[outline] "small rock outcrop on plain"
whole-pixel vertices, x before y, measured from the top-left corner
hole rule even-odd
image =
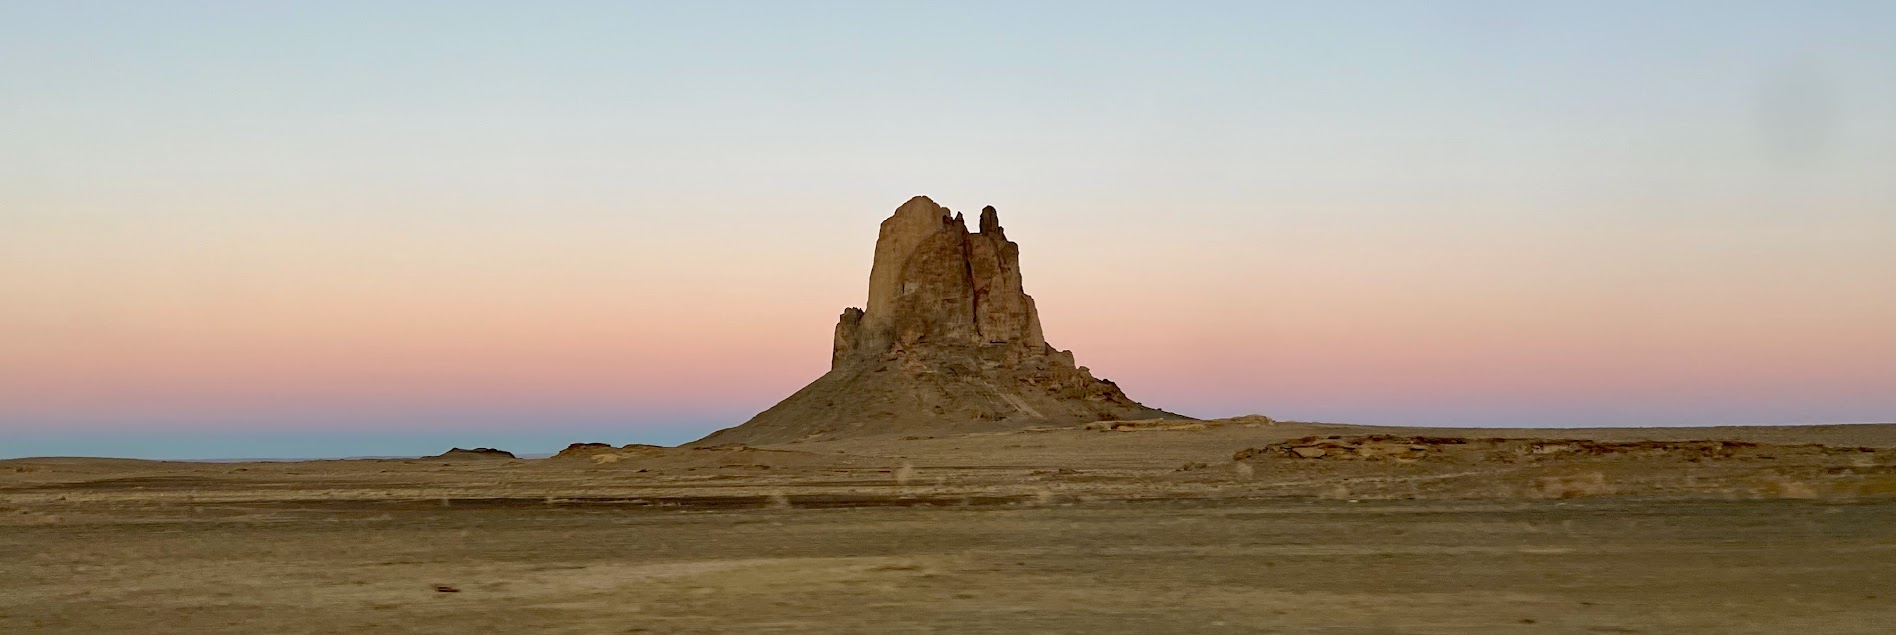
[[[983,208],[972,233],[964,217],[918,195],[881,223],[865,307],[844,310],[835,329],[830,372],[743,425],[714,433],[694,445],[779,443],[860,435],[931,431],[970,431],[1128,419],[1185,418],[1133,402],[1114,382],[1094,377],[1088,368],[1076,365],[1072,351],[1060,351],[1046,342],[1033,298],[1023,291],[1018,245],[1008,239],[994,207]]]
[[[455,447],[448,451],[430,458],[439,459],[473,459],[477,460],[496,459],[517,459],[516,455],[510,452],[493,448],[482,448],[466,449]]]
[[[556,459],[593,459],[601,454],[638,453],[644,453],[648,454],[661,453],[671,449],[662,446],[643,444],[628,444],[620,448],[604,443],[573,443],[549,458]]]

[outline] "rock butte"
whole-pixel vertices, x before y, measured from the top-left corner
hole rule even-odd
[[[1034,300],[1023,291],[1017,244],[1007,239],[993,206],[982,209],[977,232],[970,232],[963,217],[918,195],[881,223],[865,308],[846,308],[835,328],[831,370],[809,385],[740,426],[719,431],[692,445],[779,443],[878,434],[981,431],[1108,420],[1185,418],[1132,401],[1118,386],[1075,364],[1073,352],[1056,350],[1045,341]]]

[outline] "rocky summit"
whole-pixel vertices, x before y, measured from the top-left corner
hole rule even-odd
[[[920,195],[903,204],[880,227],[865,308],[846,308],[835,328],[831,370],[809,385],[740,426],[715,432],[694,445],[781,443],[865,435],[979,431],[1128,419],[1185,418],[1132,401],[1118,386],[1077,365],[1072,351],[1060,351],[1046,342],[1033,298],[1023,291],[1018,245],[1008,239],[993,206],[984,208],[972,233],[964,217]]]

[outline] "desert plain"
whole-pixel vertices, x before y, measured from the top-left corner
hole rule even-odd
[[[0,633],[660,632],[1890,633],[1896,622],[1896,425],[1496,430],[1394,428],[1281,422],[1244,417],[1211,421],[1156,420],[936,435],[887,435],[757,446],[681,447],[578,445],[554,458],[524,460],[467,451],[434,458],[224,463],[53,457],[0,461]]]

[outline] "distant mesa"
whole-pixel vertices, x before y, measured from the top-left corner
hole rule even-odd
[[[516,455],[510,452],[493,448],[483,448],[465,449],[457,447],[438,455],[429,458],[435,459],[464,460],[470,459],[479,460],[504,459],[517,459]]]
[[[598,462],[597,457],[604,455],[613,455],[642,453],[647,454],[660,454],[667,449],[662,446],[643,444],[628,444],[621,448],[604,443],[573,443],[549,458],[556,459],[586,459]]]
[[[1188,419],[1132,401],[1114,382],[1094,377],[1088,368],[1076,365],[1073,352],[1058,350],[1046,342],[1033,298],[1023,291],[1018,245],[1007,238],[994,207],[983,208],[976,232],[970,232],[963,216],[918,195],[881,223],[865,307],[844,309],[834,333],[831,370],[788,398],[737,427],[719,431],[691,445],[765,444],[920,431],[966,432],[1119,420]]]
[[[588,459],[595,454],[602,453],[610,453],[616,451],[617,447],[604,443],[579,442],[570,444],[550,458],[555,459]]]

